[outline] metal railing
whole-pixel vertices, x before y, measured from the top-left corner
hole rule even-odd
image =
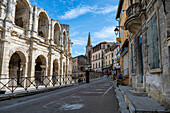
[[[18,90],[28,91],[30,88],[33,89],[38,89],[50,87],[54,87],[64,85],[72,84],[76,84],[82,82],[84,82],[86,80],[85,71],[83,74],[59,75],[56,74],[51,76],[41,76],[45,74],[43,73],[36,73],[34,77],[28,77],[20,76],[8,77],[10,78],[4,77],[7,75],[1,75],[0,78],[0,88],[1,92],[3,90],[7,91],[11,93],[13,93]],[[89,73],[89,77],[90,81],[92,79],[98,78],[103,76],[103,73],[91,72]],[[18,81],[19,79],[19,83]]]
[[[130,17],[139,15],[142,10],[142,4],[140,3],[135,3],[131,5],[130,5],[126,11],[127,18],[131,18]]]

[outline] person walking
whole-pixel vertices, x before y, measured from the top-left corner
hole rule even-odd
[[[89,72],[90,71],[86,70],[86,83],[89,83]]]

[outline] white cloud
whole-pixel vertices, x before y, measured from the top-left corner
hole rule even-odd
[[[87,13],[92,11],[94,8],[93,7],[85,6],[81,6],[83,7],[78,6],[77,8],[73,9],[72,9],[69,11],[65,12],[65,14],[59,17],[62,19],[66,19],[64,20],[76,18],[81,15],[83,15]]]
[[[100,14],[107,14],[113,12],[117,10],[117,6],[109,6],[107,7],[101,8],[97,11],[96,11],[93,13]]]
[[[115,27],[113,26],[108,26],[110,27],[105,27],[101,30],[99,32],[95,32],[93,33],[93,37],[97,38],[98,39],[108,39],[112,38],[112,39],[116,38],[114,31]]]
[[[117,10],[117,6],[109,6],[101,8],[99,8],[96,6],[91,7],[89,6],[78,6],[77,8],[73,9],[72,9],[69,11],[65,12],[65,14],[60,16],[59,18],[66,20],[67,20],[79,17],[80,16],[88,13],[101,14],[107,14],[113,12]]]
[[[72,38],[73,46],[76,45],[84,45],[82,46],[86,45],[87,42],[83,39],[85,38],[77,37],[79,38],[73,39]]]
[[[70,35],[70,37],[73,37],[78,35],[80,33],[76,31],[77,32],[72,32]]]

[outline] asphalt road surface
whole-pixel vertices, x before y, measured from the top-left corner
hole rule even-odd
[[[9,100],[4,101],[0,101],[0,113],[121,113],[118,109],[118,104],[114,91],[114,87],[112,83],[109,79],[105,78],[102,78],[102,79],[88,83],[89,84],[81,84],[70,87],[68,87],[49,92],[34,95],[25,97],[17,98]]]

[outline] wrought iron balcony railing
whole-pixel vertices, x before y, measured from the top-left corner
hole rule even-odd
[[[137,16],[141,13],[142,9],[142,4],[140,3],[135,3],[131,5],[130,5],[126,11],[127,18],[134,17],[132,16]]]

